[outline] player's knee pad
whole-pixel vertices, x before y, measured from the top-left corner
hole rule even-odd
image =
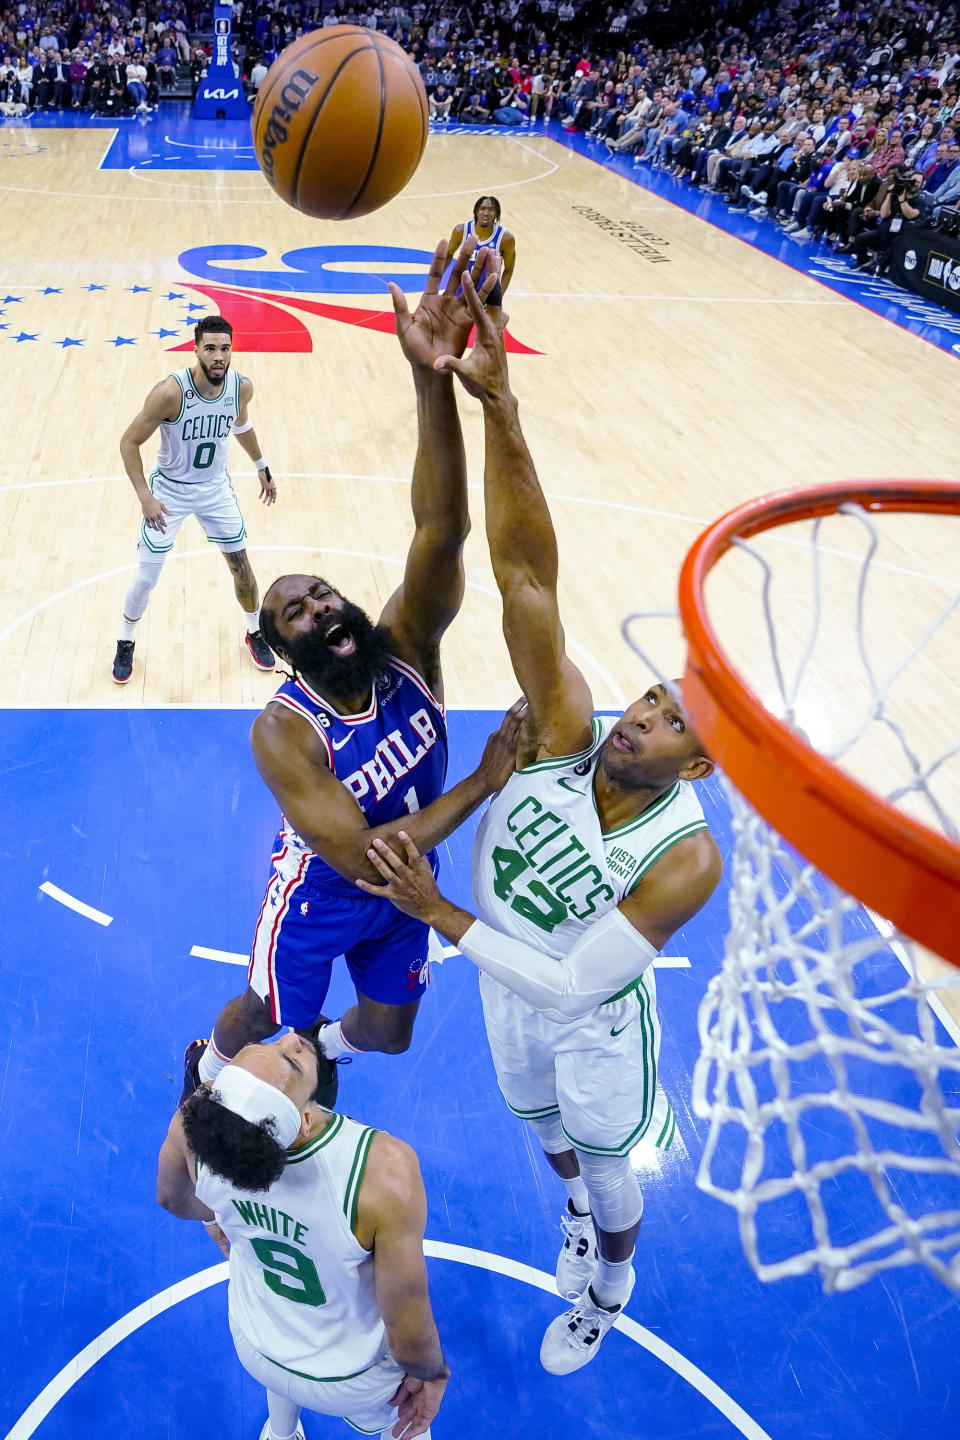
[[[164,557],[145,559],[141,557],[138,562],[137,574],[127,594],[124,604],[124,615],[129,620],[139,620],[146,610],[150,595],[158,580],[164,563]]]
[[[597,1225],[604,1231],[615,1232],[629,1229],[641,1219],[643,1210],[643,1197],[627,1156],[600,1156],[577,1150],[576,1153],[589,1198],[591,1212]]]
[[[560,1116],[558,1112],[554,1115],[541,1118],[530,1118],[527,1122],[540,1144],[545,1153],[553,1155],[560,1154],[571,1149],[570,1143],[563,1134]]]

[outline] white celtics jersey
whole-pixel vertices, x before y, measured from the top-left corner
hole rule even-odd
[[[692,784],[678,780],[639,816],[603,834],[592,789],[600,749],[617,720],[594,718],[592,746],[576,755],[539,761],[514,774],[490,805],[479,825],[472,856],[472,892],[481,921],[558,959],[563,957],[591,923],[620,903],[640,881],[645,873],[678,841],[708,827]]]
[[[359,1192],[374,1131],[336,1113],[324,1133],[303,1147],[289,1150],[284,1172],[267,1193],[242,1192],[198,1164],[196,1196],[212,1209],[231,1243],[228,1298],[230,1321],[261,1354],[278,1367],[318,1381],[335,1381],[353,1377],[372,1366],[387,1353],[386,1331],[375,1298],[373,1256],[362,1248],[353,1233]]]
[[[200,483],[225,476],[230,433],[239,413],[241,375],[228,368],[220,394],[208,400],[196,392],[189,368],[173,373],[181,394],[180,412],[175,420],[162,422],[160,427],[161,439],[155,470],[166,479],[182,483]]]

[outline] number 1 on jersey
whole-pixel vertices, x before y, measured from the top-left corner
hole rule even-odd
[[[419,812],[420,808],[415,786],[411,786],[403,797],[404,804],[409,814],[415,814]]]

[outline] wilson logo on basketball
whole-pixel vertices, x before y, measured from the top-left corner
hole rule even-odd
[[[288,79],[280,93],[279,100],[273,106],[264,131],[260,149],[259,162],[267,177],[272,180],[275,166],[274,152],[277,145],[285,142],[289,134],[288,126],[310,92],[318,82],[318,77],[300,68]]]

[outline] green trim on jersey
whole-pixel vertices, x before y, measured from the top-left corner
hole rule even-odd
[[[181,400],[180,409],[177,416],[174,420],[163,422],[172,425],[178,425],[183,416],[186,405],[185,392],[184,387],[178,372],[174,372],[173,377],[176,381],[180,390],[181,396]]]
[[[591,722],[592,730],[592,743],[584,749],[571,755],[555,757],[549,757],[543,760],[533,762],[516,773],[526,775],[556,769],[565,768],[589,758],[595,750],[602,730],[602,721],[594,715]]]
[[[347,1184],[343,1202],[343,1211],[353,1233],[355,1228],[360,1187],[363,1179],[370,1149],[376,1130],[368,1127],[362,1132],[358,1142]]]
[[[148,533],[145,520],[141,520],[141,539],[146,548],[155,554],[165,554],[172,550],[175,541],[171,540],[167,545],[155,544]],[[153,482],[162,472],[157,469],[151,472],[148,482],[151,494],[153,494]]]
[[[247,532],[244,524],[241,529],[236,535],[230,536],[220,536],[206,535],[206,538],[209,543],[220,544],[230,544],[237,543],[246,539]]]
[[[344,1116],[332,1111],[332,1123],[317,1137],[299,1149],[287,1151],[285,1163],[288,1165],[300,1162],[315,1155],[318,1151],[333,1140],[343,1126]]]
[[[623,1156],[643,1137],[643,1133],[649,1125],[649,1118],[640,1123],[626,1140],[616,1147],[604,1147],[586,1142],[571,1135],[561,1121],[561,1129],[564,1136],[573,1148],[584,1151],[589,1154]]]
[[[679,793],[680,781],[675,781],[673,785],[657,800],[637,816],[608,831],[603,832],[604,841],[614,837],[618,837],[642,827],[662,813],[665,808],[676,798]],[[593,802],[596,806],[595,794]]]
[[[221,390],[218,395],[209,398],[202,396],[196,388],[195,381],[193,384],[194,391],[198,399],[203,403],[212,404],[219,403],[224,397],[226,389],[227,380],[227,376],[225,375]],[[228,374],[232,373],[236,373],[228,370]]]
[[[668,1106],[668,1114],[660,1133],[655,1143],[658,1149],[669,1150],[676,1136],[676,1119],[672,1107]]]
[[[618,992],[600,1003],[602,1005],[608,1005],[625,998],[632,992],[637,992],[639,999],[639,988],[642,983],[643,977],[642,973],[628,983]]]
[[[356,1424],[345,1416],[341,1418],[352,1430],[363,1435],[381,1436],[384,1432],[379,1428],[373,1431],[366,1430]]]
[[[552,1115],[560,1113],[558,1105],[537,1108],[530,1110],[521,1110],[516,1108],[503,1096],[504,1100],[508,1107],[514,1115],[521,1119],[535,1119],[546,1118]]]
[[[344,1376],[332,1376],[320,1377],[296,1370],[286,1366],[271,1357],[259,1352],[265,1360],[286,1372],[316,1383],[340,1383],[355,1379],[375,1367],[372,1365],[365,1367],[360,1371]]]
[[[158,466],[152,474],[151,479],[159,475],[169,483],[179,485],[193,485],[203,483],[202,481],[191,481],[168,476]]]
[[[697,820],[690,823],[668,836],[651,852],[645,857],[631,879],[626,895],[632,894],[639,882],[652,866],[680,841],[708,828],[706,820]]]

